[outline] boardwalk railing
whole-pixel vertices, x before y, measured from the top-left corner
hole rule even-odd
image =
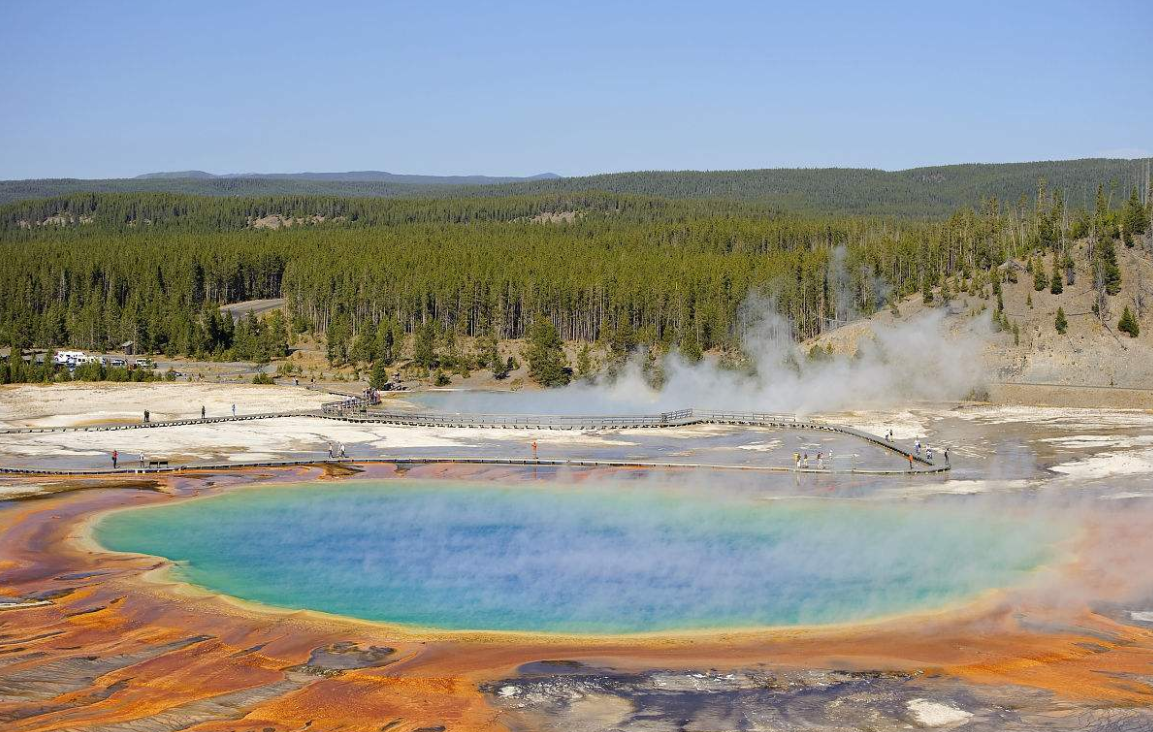
[[[380,412],[375,411],[357,415],[350,414],[346,411],[324,410],[325,416],[352,421],[392,424],[407,426],[425,426],[471,428],[536,429],[617,429],[666,427],[698,423],[701,419],[695,418],[691,409],[684,409],[652,415],[530,415],[526,414],[456,413]]]
[[[338,415],[347,414],[351,412],[366,413],[371,401],[364,397],[354,396],[340,401],[326,403],[322,405],[322,413],[329,415]]]
[[[344,399],[324,404],[319,411],[295,411],[144,423],[99,425],[79,427],[20,428],[0,430],[0,434],[137,429],[286,417],[315,417],[358,423],[375,423],[402,426],[419,426],[459,428],[574,430],[598,430],[660,428],[706,424],[818,430],[843,434],[864,440],[898,454],[911,462],[934,468],[934,463],[918,451],[913,451],[881,437],[849,427],[823,421],[799,419],[796,414],[700,410],[691,408],[663,412],[652,415],[553,415],[430,413],[370,410],[374,400],[367,397],[350,396]]]
[[[25,427],[0,429],[0,434],[28,434],[70,432],[97,432],[144,429],[154,429],[178,426],[197,425],[291,417],[317,417],[315,410],[295,410],[290,411],[243,414],[232,416],[180,419],[181,420],[154,420],[147,422],[132,422],[100,424],[83,426]]]
[[[773,426],[798,422],[797,415],[790,413],[731,412],[692,409],[688,411],[701,422],[709,422],[723,424],[771,425]]]

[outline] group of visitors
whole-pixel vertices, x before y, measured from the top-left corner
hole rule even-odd
[[[930,463],[933,461],[934,453],[932,446],[922,445],[920,438],[919,437],[915,440],[914,451],[918,458],[921,454],[922,446],[925,450],[925,457]],[[947,466],[950,464],[949,451],[946,447],[943,451],[943,456]]]
[[[810,465],[810,457],[808,453],[794,452],[793,456],[796,469],[809,469]],[[833,453],[830,451],[826,454],[822,452],[818,452],[815,458],[817,470],[825,470],[825,463],[826,459],[832,464]]]

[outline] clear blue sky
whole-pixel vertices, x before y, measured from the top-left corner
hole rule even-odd
[[[862,166],[894,169],[932,164],[1147,155],[1153,147],[1153,1],[931,2],[569,2],[221,2],[0,0],[0,178],[125,176],[160,170],[291,172],[372,169],[415,173],[574,174],[643,169],[719,169],[789,166]]]

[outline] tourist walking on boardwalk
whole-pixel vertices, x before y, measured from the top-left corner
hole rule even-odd
[[[534,439],[531,444],[532,454],[534,460],[538,460],[538,448],[537,441]]]
[[[201,418],[202,420],[206,418],[206,409],[204,405],[202,405],[201,410]]]
[[[232,409],[232,415],[235,419],[236,415],[236,405],[232,403],[231,411]]]
[[[143,422],[146,424],[150,422],[150,412],[146,409],[143,414]]]
[[[113,450],[111,457],[113,469],[117,469],[118,457],[118,450]]]
[[[333,445],[330,441],[328,444],[328,454],[330,460],[334,457],[334,450]]]
[[[339,448],[339,454],[342,459],[347,457],[345,445],[344,443],[340,443]]]
[[[949,467],[950,465],[949,452],[950,451],[946,448],[943,453],[944,458],[946,463],[946,466]]]
[[[794,451],[793,455],[795,466],[798,470],[801,465],[801,458],[800,453]]]
[[[927,447],[926,455],[928,460],[932,463],[933,457],[933,451],[931,447]]]
[[[906,456],[908,460],[909,464],[909,470],[912,471],[914,470],[914,463],[913,456],[908,454]]]

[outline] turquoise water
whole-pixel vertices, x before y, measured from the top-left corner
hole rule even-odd
[[[111,549],[163,556],[179,563],[177,573],[190,582],[237,597],[286,608],[305,608],[361,618],[437,628],[612,633],[844,622],[939,606],[1018,581],[1050,556],[1057,531],[1053,524],[1012,519],[960,507],[807,500],[764,501],[668,491],[650,486],[518,486],[390,480],[311,484],[244,489],[205,499],[111,514],[96,526],[96,539]]]

